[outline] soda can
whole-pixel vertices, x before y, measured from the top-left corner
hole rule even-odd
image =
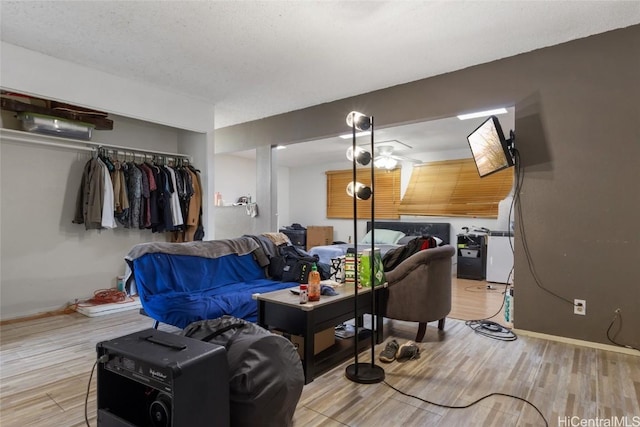
[[[300,304],[304,304],[308,302],[308,285],[306,284],[301,284],[299,290]]]

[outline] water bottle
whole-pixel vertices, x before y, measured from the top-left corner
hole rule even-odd
[[[511,306],[510,308],[511,302],[510,289],[505,290],[505,297],[504,295],[505,300],[504,309],[504,317],[506,322],[510,322],[510,316]]]

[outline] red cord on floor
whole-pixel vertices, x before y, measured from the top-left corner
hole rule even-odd
[[[76,302],[68,306],[68,308],[74,310],[78,307],[82,307],[114,303],[123,303],[132,302],[135,300],[128,296],[124,291],[120,291],[116,289],[99,289],[94,292],[94,296],[92,298],[85,300],[81,302]]]

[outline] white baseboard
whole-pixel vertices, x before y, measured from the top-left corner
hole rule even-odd
[[[640,351],[623,347],[612,345],[575,339],[530,331],[526,330],[516,329],[514,327],[513,331],[518,335],[527,336],[559,342],[581,346],[593,348],[607,351],[611,351],[631,355],[640,357]]]

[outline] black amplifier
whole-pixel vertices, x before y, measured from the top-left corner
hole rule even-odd
[[[228,426],[230,422],[229,413],[229,382],[225,347],[153,329],[149,329],[97,344],[98,365],[97,378],[97,425],[103,427],[172,427]]]

